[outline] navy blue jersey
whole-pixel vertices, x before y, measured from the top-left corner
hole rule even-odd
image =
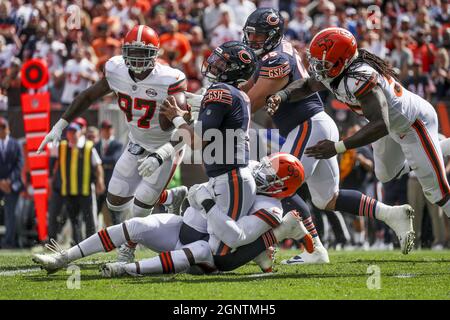
[[[257,68],[253,76],[254,83],[260,78],[276,79],[289,76],[289,84],[296,80],[309,76],[305,69],[297,52],[288,41],[283,40],[279,46],[265,55],[258,61]],[[277,111],[272,118],[275,124],[280,131],[280,134],[285,137],[296,127],[316,114],[324,110],[322,102],[317,92],[309,97],[297,102],[287,103],[282,103]]]
[[[208,177],[214,177],[230,171],[236,168],[247,166],[249,157],[249,137],[248,133],[251,109],[249,99],[245,93],[230,85],[222,83],[217,83],[210,86],[204,96],[202,101],[198,119],[201,126],[203,140],[210,141],[203,149],[203,161]]]

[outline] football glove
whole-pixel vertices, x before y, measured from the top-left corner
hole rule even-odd
[[[58,142],[61,138],[62,132],[69,124],[66,120],[61,118],[53,127],[49,133],[45,136],[39,147],[37,151],[38,154],[43,151],[48,142]]]

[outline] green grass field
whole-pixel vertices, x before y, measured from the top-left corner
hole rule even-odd
[[[276,265],[276,273],[269,275],[261,274],[256,264],[249,264],[233,272],[219,275],[197,276],[183,274],[172,276],[152,276],[137,278],[103,279],[98,272],[99,264],[115,259],[115,253],[97,255],[80,260],[77,265],[81,268],[80,289],[67,289],[67,282],[69,275],[65,269],[49,276],[31,261],[31,253],[27,251],[15,252],[0,252],[0,299],[228,299],[446,299],[450,299],[450,251],[433,252],[429,251],[413,251],[409,256],[403,256],[399,251],[383,252],[330,252],[331,263],[327,265],[292,266]],[[380,289],[368,289],[367,282],[375,283],[369,279],[368,267],[374,265],[380,268]],[[277,261],[291,256],[295,251],[278,251]],[[138,251],[138,258],[147,257],[151,255],[149,250]]]

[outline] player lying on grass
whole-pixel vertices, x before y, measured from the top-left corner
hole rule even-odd
[[[47,247],[55,253],[51,254],[35,254],[32,260],[51,273],[65,267],[71,262],[99,252],[107,252],[127,242],[139,243],[161,254],[157,257],[133,263],[123,263],[119,262],[105,265],[102,270],[105,276],[115,276],[125,274],[167,273],[184,272],[194,265],[199,266],[209,273],[217,268],[225,271],[234,269],[258,257],[261,268],[266,270],[271,268],[272,261],[266,256],[265,251],[277,242],[287,238],[300,239],[308,233],[295,212],[290,212],[283,219],[280,202],[275,197],[281,197],[293,194],[302,183],[302,169],[299,161],[291,162],[290,158],[277,160],[284,156],[273,155],[254,167],[252,171],[256,181],[259,194],[249,214],[236,221],[229,219],[215,231],[214,224],[227,216],[222,212],[217,212],[219,209],[206,187],[194,187],[190,194],[190,201],[198,208],[200,202],[205,213],[190,206],[182,217],[169,214],[159,214],[141,218],[133,218],[121,224],[109,227],[92,236],[66,251],[61,249],[55,242]],[[215,248],[223,240],[231,246],[240,246],[238,250],[232,251],[222,256],[213,257],[208,240]],[[306,236],[307,249],[312,250],[312,240]],[[274,168],[278,161],[280,162],[279,168]],[[211,221],[212,225],[208,226],[206,221]],[[226,234],[227,227],[231,235]],[[211,230],[212,235],[207,234]]]

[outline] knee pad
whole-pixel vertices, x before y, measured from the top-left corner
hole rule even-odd
[[[312,196],[311,200],[315,207],[316,207],[321,210],[325,210],[329,202],[333,199],[334,195],[334,194],[327,198]]]
[[[135,195],[135,199],[149,206],[153,206],[158,202],[161,192],[153,189],[153,188],[145,184],[141,184],[136,191]]]
[[[213,260],[211,250],[207,242],[202,240],[200,240],[193,243],[187,245],[183,248],[188,248],[192,253],[194,257],[195,262],[198,263],[205,263],[212,264]]]
[[[124,223],[128,232],[131,241],[135,242],[139,242],[142,237],[140,236],[143,234],[148,232],[152,232],[152,231],[156,226],[155,224],[151,222],[151,220],[144,218],[140,217],[136,217],[125,221]]]
[[[132,201],[132,200],[129,201],[123,204],[119,205],[113,205],[108,201],[110,200],[106,199],[106,203],[108,208],[112,211],[114,211],[121,212],[126,210],[131,207]]]

